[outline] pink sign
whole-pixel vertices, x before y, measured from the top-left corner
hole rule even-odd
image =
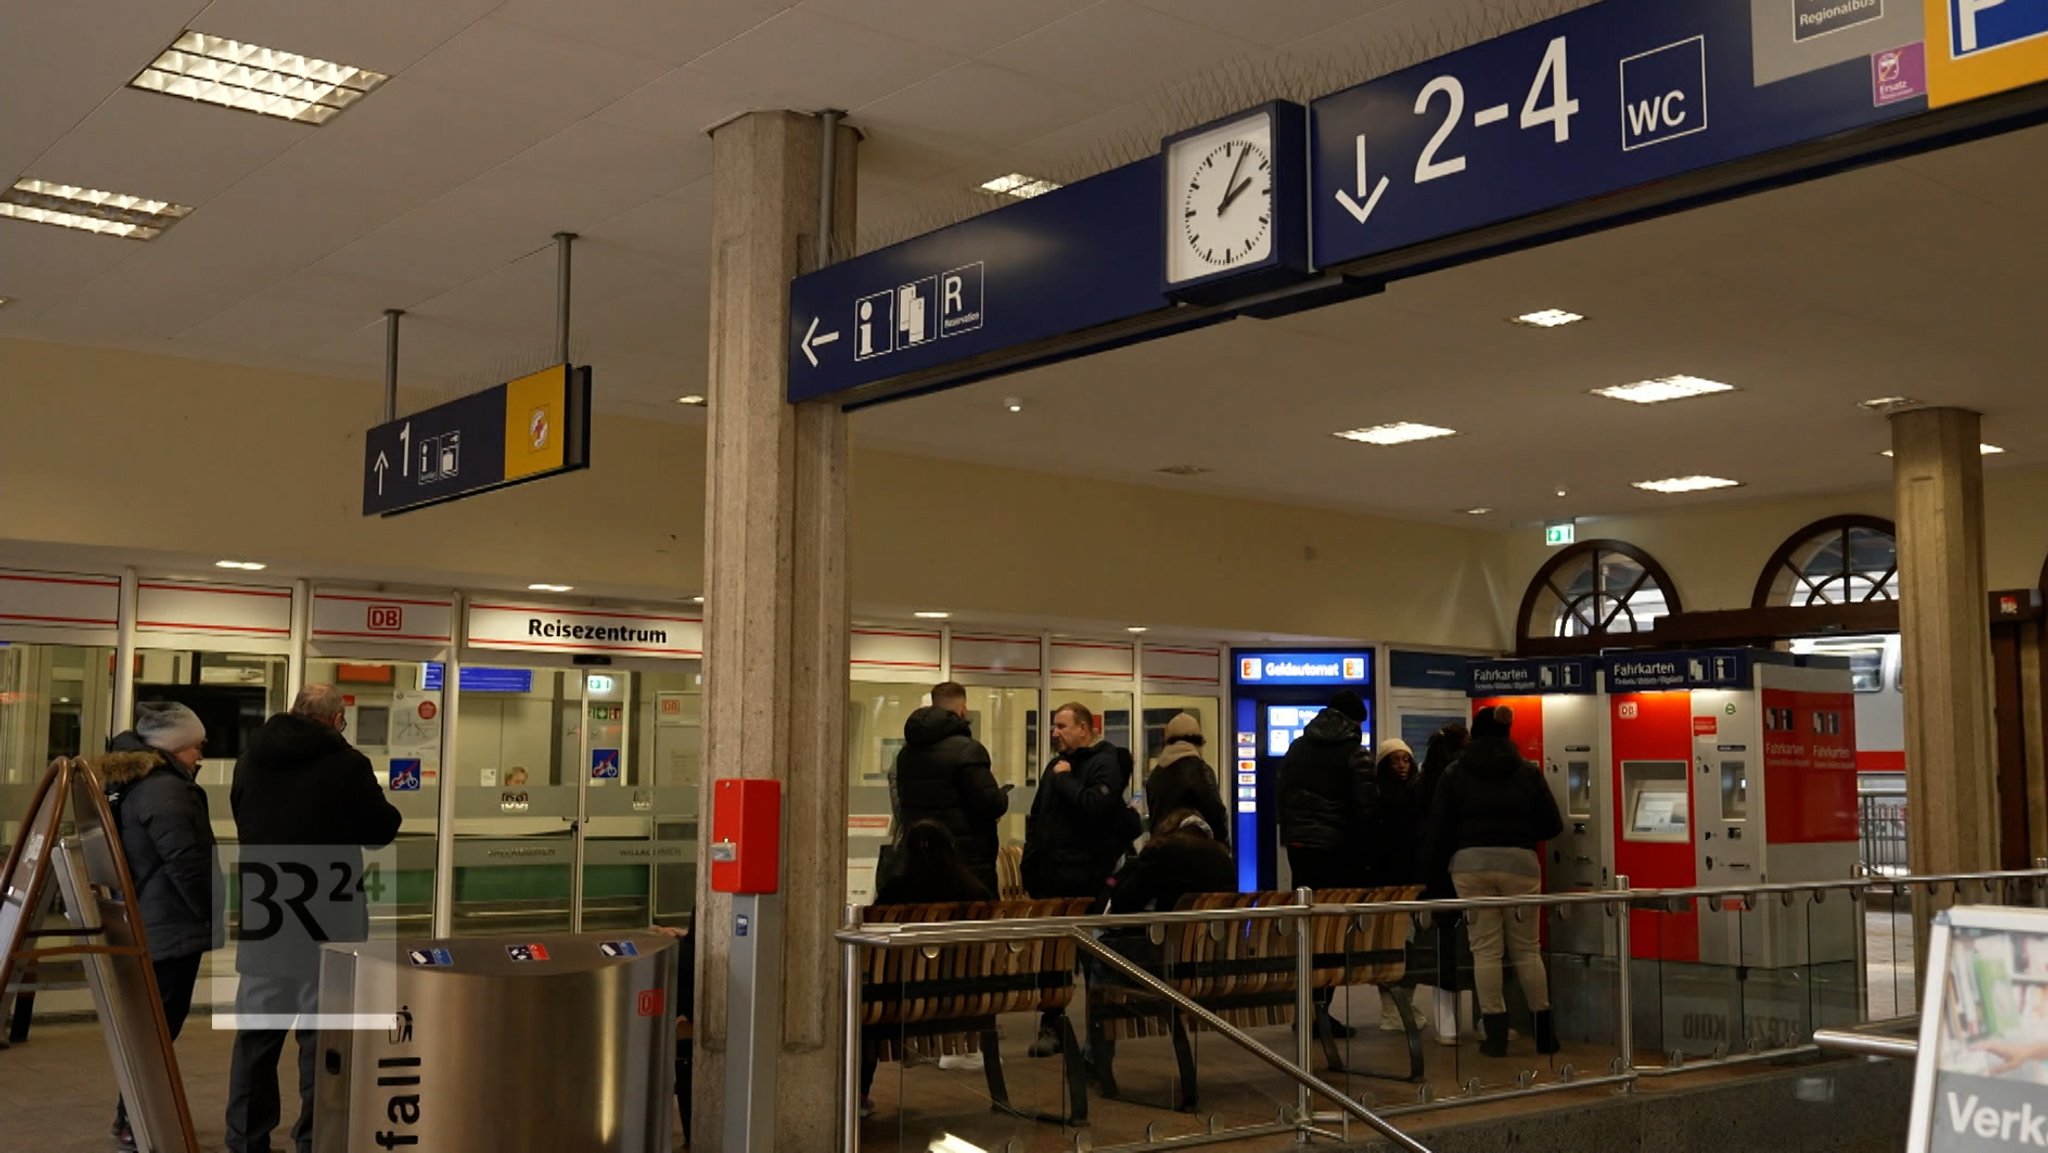
[[[1879,52],[1872,55],[1873,99],[1875,105],[1881,106],[1924,95],[1927,91],[1927,71],[1924,43],[1917,43],[1898,48]]]

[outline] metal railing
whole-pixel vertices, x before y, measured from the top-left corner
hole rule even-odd
[[[1907,797],[1896,793],[1863,793],[1858,796],[1859,860],[1870,872],[1887,876],[1903,874],[1909,869],[1907,838]]]
[[[1702,917],[1757,912],[1776,902],[1782,909],[1818,907],[1836,899],[1855,911],[1853,959],[1857,1019],[1869,1018],[1868,897],[1887,896],[1918,926],[1943,906],[1967,902],[2009,904],[2022,888],[2028,904],[2048,908],[2048,866],[2027,870],[1911,876],[1870,876],[1831,881],[1634,890],[1622,876],[1611,890],[1482,899],[1409,901],[1354,905],[1320,904],[1302,890],[1297,905],[968,922],[850,924],[837,935],[843,954],[846,1033],[843,1135],[847,1153],[859,1148],[860,1105],[862,949],[932,949],[947,945],[1068,939],[1118,975],[1287,1077],[1297,1086],[1298,1108],[1283,1123],[1175,1137],[1148,1136],[1141,1147],[1154,1149],[1292,1129],[1303,1138],[1323,1134],[1309,1105],[1318,1096],[1411,1153],[1426,1153],[1390,1119],[1423,1110],[1606,1085],[1625,1089],[1640,1077],[1821,1052],[1821,1038],[1845,1051],[1901,1053],[1898,1041],[1816,1025],[1800,1039],[1750,1037],[1740,1050],[1732,1046],[1692,1060],[1674,1051],[1663,1065],[1640,1063],[1635,1036],[1636,989],[1632,969],[1649,962],[1632,956],[1631,915],[1696,911]],[[1539,1084],[1526,1072],[1513,1087],[1485,1093],[1474,1079],[1457,1098],[1435,1099],[1426,1087],[1416,1103],[1373,1109],[1312,1072],[1309,1025],[1314,1014],[1306,937],[1313,917],[1408,914],[1418,918],[1493,909],[1518,917],[1600,911],[1612,924],[1615,963],[1613,1002],[1617,1059],[1607,1075],[1580,1078],[1567,1064],[1552,1083]],[[1290,1059],[1260,1042],[1097,938],[1118,930],[1146,930],[1154,938],[1174,927],[1263,920],[1293,921],[1299,938],[1295,1003],[1296,1052]]]

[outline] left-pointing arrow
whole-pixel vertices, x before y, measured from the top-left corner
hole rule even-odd
[[[384,475],[389,466],[389,462],[385,453],[380,449],[377,459],[372,467],[377,477],[378,495],[383,495],[384,487]]]
[[[809,325],[805,336],[799,346],[811,367],[818,367],[820,362],[814,350],[816,347],[835,342],[839,339],[840,333],[836,330],[823,333],[818,332],[820,318],[814,317]]]

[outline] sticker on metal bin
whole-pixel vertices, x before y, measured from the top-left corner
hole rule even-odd
[[[442,948],[433,948],[429,949],[413,949],[408,951],[408,960],[414,967],[444,967],[452,965],[452,957],[448,949]]]
[[[635,957],[639,955],[636,945],[630,940],[600,942],[599,951],[606,957]]]
[[[505,949],[510,960],[514,962],[545,962],[550,959],[545,945],[540,943],[507,945]]]
[[[740,937],[748,937],[750,930],[750,920],[747,915],[741,914],[735,916],[735,936]]]

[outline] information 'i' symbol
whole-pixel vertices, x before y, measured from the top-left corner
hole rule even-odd
[[[868,356],[874,353],[871,322],[873,318],[873,303],[869,300],[863,300],[858,305],[859,351],[860,356]]]

